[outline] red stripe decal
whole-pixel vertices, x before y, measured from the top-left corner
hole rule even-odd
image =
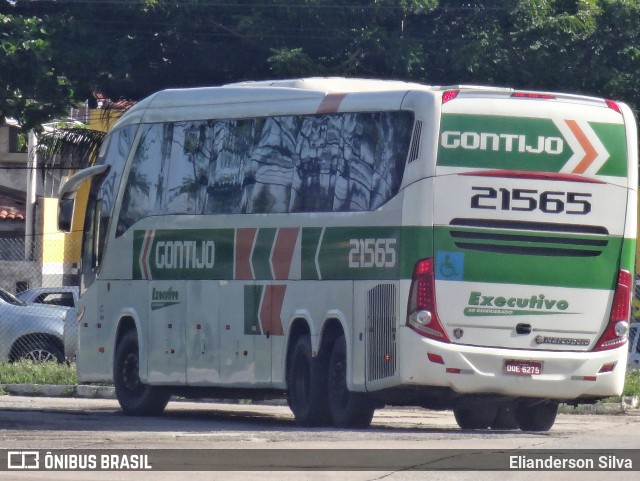
[[[235,274],[235,279],[240,280],[253,280],[253,275],[250,260],[251,253],[257,229],[255,228],[237,228],[236,233]]]
[[[271,260],[274,279],[281,280],[288,279],[295,247],[299,232],[299,228],[282,228],[278,230],[275,241]]]
[[[286,285],[267,285],[264,290],[262,303],[259,315],[263,334],[268,333],[275,336],[283,336],[284,332],[282,324],[281,315],[286,289]]]
[[[154,235],[154,231],[150,229],[146,234],[142,257],[143,260],[142,265],[144,279],[150,279],[149,270],[149,258],[148,260],[149,253],[149,249],[153,239]]]
[[[583,159],[579,163],[573,170],[573,173],[583,174],[598,156],[598,153],[576,121],[572,120],[565,120],[565,122],[578,141],[585,152]]]
[[[541,180],[558,181],[605,184],[605,182],[573,174],[569,174],[542,172],[537,172],[514,170],[489,170],[487,171],[478,171],[461,173],[460,175],[469,176],[495,177],[506,178],[519,178]]]
[[[337,112],[342,102],[347,94],[327,94],[323,99],[318,108],[317,113],[321,114],[328,113],[333,113]]]

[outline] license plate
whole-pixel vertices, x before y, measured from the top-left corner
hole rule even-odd
[[[538,361],[509,360],[504,360],[504,373],[510,375],[524,375],[522,376],[538,375],[542,374],[543,370],[543,363]]]

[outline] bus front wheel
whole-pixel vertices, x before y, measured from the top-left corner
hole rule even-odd
[[[116,396],[124,414],[138,416],[153,416],[160,415],[166,406],[171,395],[167,389],[143,384],[139,376],[139,346],[136,331],[128,330],[117,345],[114,358],[114,384]]]
[[[365,393],[353,392],[348,389],[346,380],[347,372],[347,359],[346,342],[344,336],[340,336],[335,343],[329,361],[328,393],[330,410],[333,423],[336,427],[349,428],[367,428],[371,423],[375,409],[370,400]]]

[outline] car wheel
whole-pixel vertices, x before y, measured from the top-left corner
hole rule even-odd
[[[59,363],[64,363],[64,354],[62,349],[51,339],[32,339],[25,341],[19,341],[21,345],[16,349],[16,353],[14,357],[17,360],[31,360],[37,362],[42,362],[55,361]]]

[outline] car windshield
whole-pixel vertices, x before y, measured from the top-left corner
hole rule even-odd
[[[2,289],[0,289],[0,299],[7,303],[17,305],[24,305],[26,304],[22,301],[18,299],[12,294]]]

